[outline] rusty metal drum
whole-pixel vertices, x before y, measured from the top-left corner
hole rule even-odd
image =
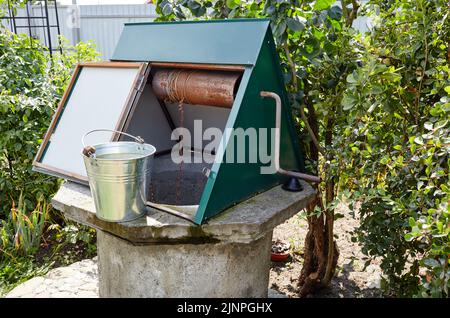
[[[182,102],[187,104],[200,105],[205,105],[230,108],[232,107],[239,82],[240,74],[235,72],[226,72],[182,69],[163,69],[158,71],[153,75],[152,86],[155,94],[159,99],[174,102]]]

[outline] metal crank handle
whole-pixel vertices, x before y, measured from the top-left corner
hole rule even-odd
[[[277,173],[285,175],[302,179],[311,182],[318,183],[321,181],[320,177],[303,173],[293,171],[285,170],[280,167],[280,139],[281,117],[281,100],[278,94],[271,92],[265,91],[261,91],[260,94],[261,97],[269,97],[274,99],[276,103],[276,112],[275,143],[274,152],[275,150],[274,158],[275,156],[274,162]]]

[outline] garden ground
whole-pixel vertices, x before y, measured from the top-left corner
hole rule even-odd
[[[360,245],[351,241],[351,233],[359,224],[358,218],[353,216],[349,209],[344,204],[340,204],[336,212],[344,215],[344,217],[336,220],[334,227],[337,238],[337,242],[340,253],[336,274],[331,283],[330,287],[310,297],[382,297],[379,289],[381,272],[377,261],[374,261],[369,265],[365,267],[365,264],[368,259],[361,251]],[[273,262],[270,274],[270,282],[269,287],[280,292],[290,297],[297,297],[298,290],[297,285],[303,264],[302,254],[304,239],[307,232],[307,223],[300,213],[279,226],[275,230],[273,236],[274,240],[279,239],[288,242],[291,246],[291,256],[288,262],[284,263],[277,263]]]

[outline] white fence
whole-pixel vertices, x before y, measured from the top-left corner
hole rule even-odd
[[[60,34],[66,38],[73,44],[82,41],[93,40],[97,46],[98,51],[102,54],[102,58],[106,60],[111,58],[122,29],[125,22],[142,22],[151,21],[157,16],[154,5],[146,4],[138,5],[80,5],[64,6],[58,5],[58,14],[60,30]],[[40,39],[45,45],[49,46],[47,35],[47,29],[43,27],[46,22],[42,19],[35,18],[30,21],[32,25],[39,27],[30,29],[32,36]],[[27,19],[16,19],[17,33],[29,33],[28,24]],[[45,8],[38,6],[33,6],[29,8],[32,17],[40,17],[44,16]],[[56,13],[53,5],[48,6],[50,26],[56,25]],[[57,47],[57,31],[56,27],[51,27],[51,43],[53,48]],[[24,8],[17,11],[17,17],[26,17],[26,9]],[[7,20],[3,20],[3,24],[12,29]]]

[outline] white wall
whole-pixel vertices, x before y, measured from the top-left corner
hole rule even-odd
[[[102,54],[102,58],[106,60],[111,58],[115,47],[122,30],[124,23],[131,22],[146,22],[151,21],[157,16],[154,5],[144,4],[136,4],[134,5],[89,5],[67,6],[58,6],[58,13],[60,29],[60,34],[67,38],[73,45],[79,41],[84,41],[93,40],[97,46],[98,51]],[[32,35],[37,38],[41,39],[44,44],[48,46],[47,35],[47,30],[41,27],[32,29]],[[28,28],[19,28],[28,24],[26,19],[16,20],[17,30],[18,33],[29,33]],[[33,6],[30,11],[34,17],[44,16],[45,8],[38,6]],[[56,25],[56,18],[54,6],[49,4],[49,15],[50,25]],[[57,48],[57,28],[51,28],[51,37],[52,47]],[[44,22],[40,19],[34,19],[30,21],[37,26],[42,26]],[[26,9],[19,9],[17,16],[26,16]],[[5,19],[2,24],[9,25]]]

